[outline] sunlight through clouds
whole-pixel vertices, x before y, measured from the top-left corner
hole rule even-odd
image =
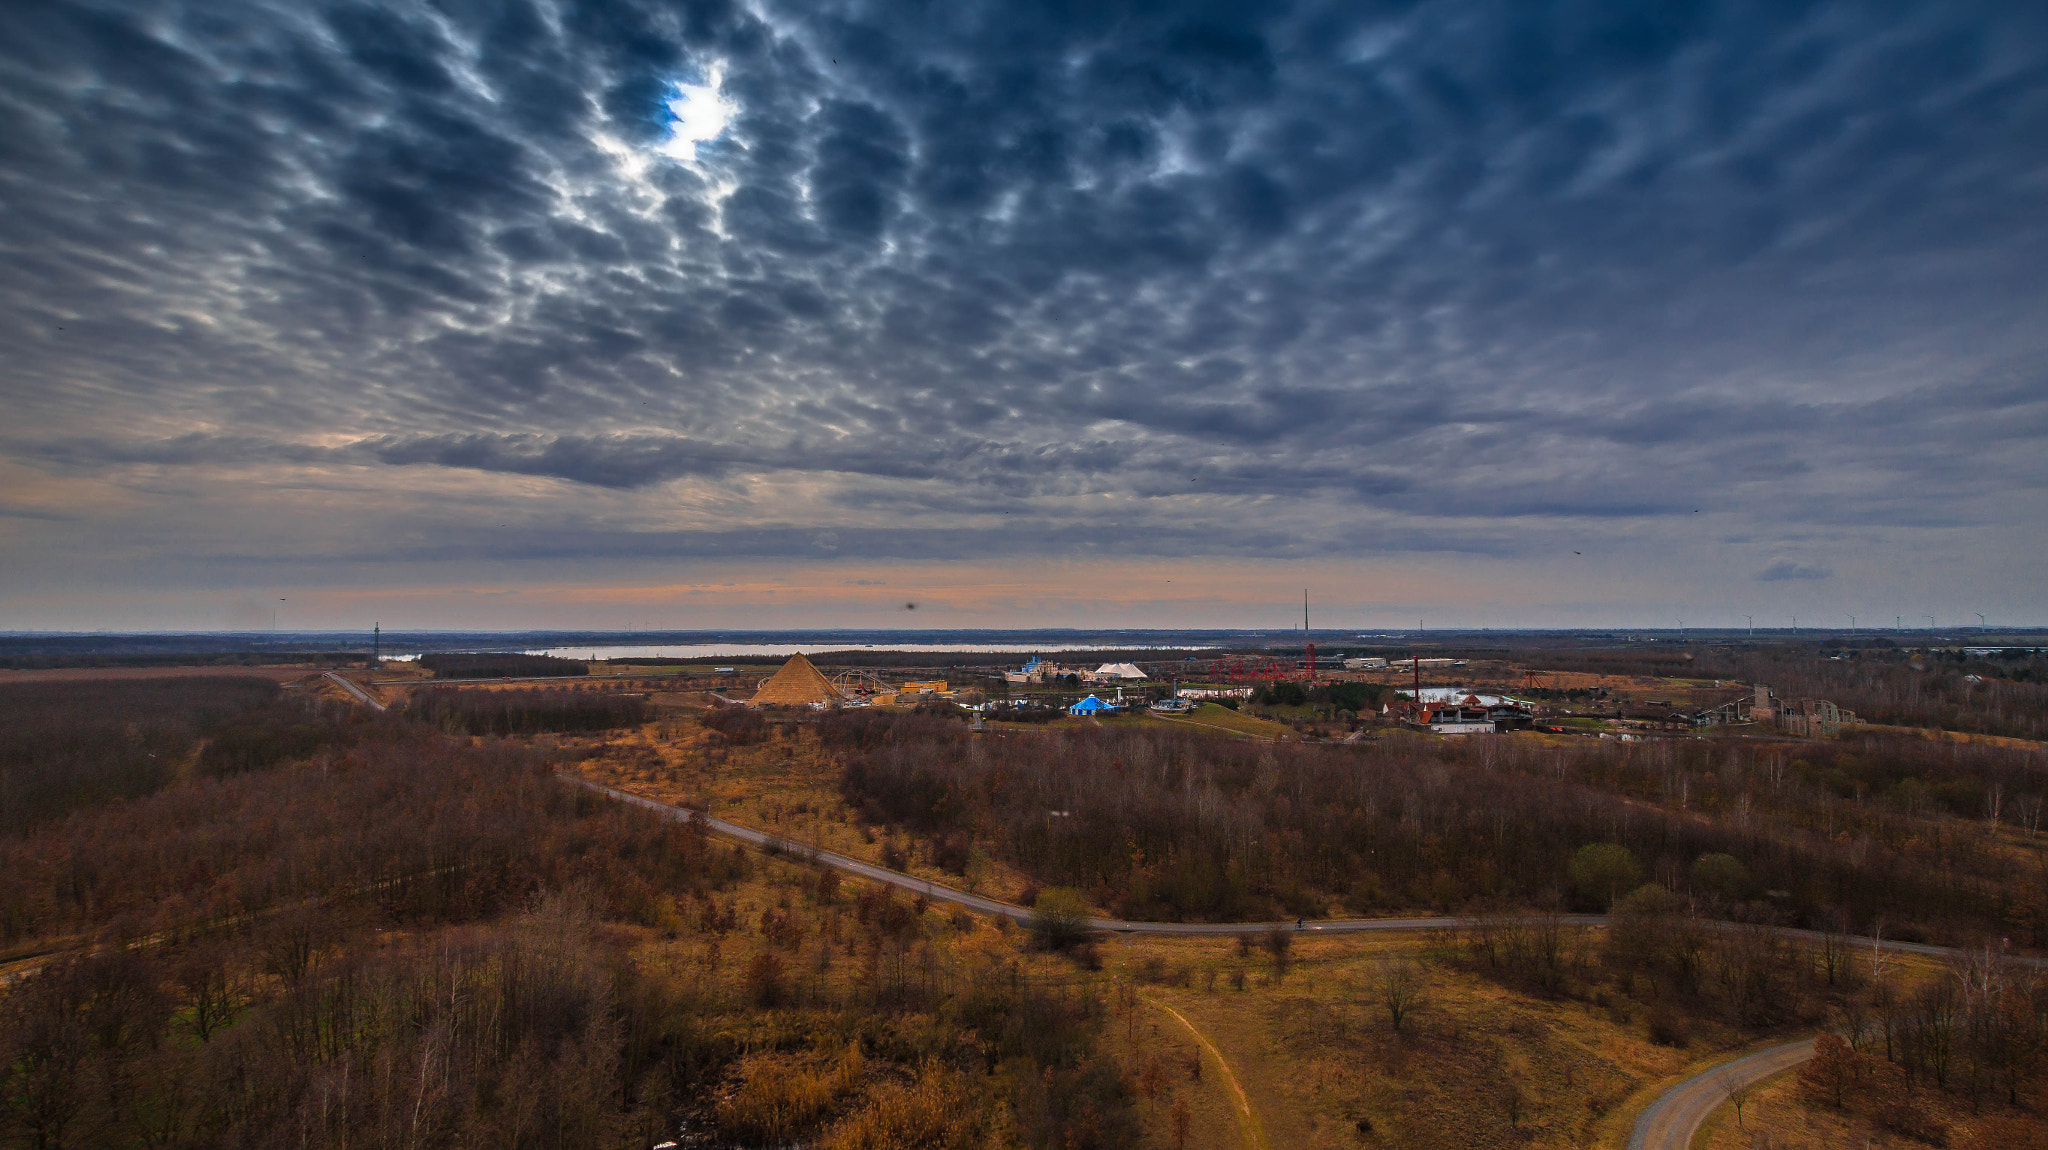
[[[668,138],[661,142],[658,150],[664,155],[684,163],[696,163],[699,145],[716,140],[724,133],[736,109],[722,94],[723,68],[715,65],[707,73],[708,82],[701,86],[680,82],[673,83],[673,94],[665,101],[671,116]]]

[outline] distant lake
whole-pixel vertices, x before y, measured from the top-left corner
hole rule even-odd
[[[1087,643],[1017,645],[1005,644],[739,644],[586,646],[533,649],[522,653],[588,660],[627,660],[643,658],[702,658],[787,657],[796,653],[811,654],[838,651],[895,651],[925,654],[971,653],[1011,653],[1022,654],[1080,650],[1136,650],[1169,649],[1158,645],[1097,644]]]

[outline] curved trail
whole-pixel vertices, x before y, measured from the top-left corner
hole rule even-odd
[[[1815,1041],[1814,1037],[1761,1050],[1705,1070],[1662,1093],[1638,1118],[1627,1145],[1628,1150],[1687,1150],[1706,1117],[1728,1100],[1730,1092],[1751,1085],[1796,1066],[1813,1056]]]
[[[1217,1047],[1177,1010],[1162,1002],[1147,998],[1144,1000],[1173,1016],[1215,1060],[1223,1075],[1225,1083],[1233,1094],[1246,1144],[1252,1150],[1266,1150],[1267,1145],[1246,1094],[1229,1064]]]
[[[1627,1150],[1686,1150],[1700,1123],[1725,1100],[1729,1091],[1797,1066],[1812,1054],[1813,1038],[1767,1049],[1708,1069],[1672,1087],[1650,1104],[1632,1130]],[[1032,911],[659,801],[569,775],[560,776],[568,782],[679,820],[696,821],[723,835],[982,913],[1028,923]],[[1290,926],[1283,922],[1181,923],[1089,918],[1088,929],[1125,934],[1228,935]],[[1300,933],[1410,932],[1455,929],[1470,923],[1469,918],[1443,917],[1331,920],[1297,924]],[[1964,953],[1960,949],[1856,936],[1847,940],[1851,946],[1944,959]],[[1222,1064],[1239,1102],[1248,1140],[1255,1147],[1264,1148],[1246,1097],[1217,1050],[1177,1012],[1158,1004],[1175,1015]],[[1819,931],[1776,927],[1776,933],[1790,939],[1818,943],[1826,937]],[[1610,922],[1606,915],[1566,915],[1559,918],[1568,925],[1602,927]],[[2015,961],[2038,968],[2048,967],[2048,958],[2015,955]],[[1739,924],[1719,923],[1721,929],[1736,929]]]

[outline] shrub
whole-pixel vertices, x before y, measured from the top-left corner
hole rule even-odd
[[[921,1068],[915,1081],[910,1086],[887,1085],[876,1091],[864,1108],[835,1126],[823,1141],[826,1150],[964,1150],[979,1143],[979,1108],[968,1085],[959,1073],[930,1062]]]
[[[1293,934],[1283,927],[1276,926],[1269,929],[1261,939],[1261,943],[1271,958],[1277,972],[1284,975],[1290,966]]]
[[[701,724],[735,745],[750,745],[764,741],[768,736],[768,723],[761,713],[745,706],[718,706],[700,716]]]
[[[1569,876],[1582,897],[1604,909],[1614,903],[1624,891],[1633,890],[1640,881],[1640,868],[1633,854],[1627,847],[1612,843],[1593,843],[1580,848],[1571,858],[1568,869]]]
[[[1653,1044],[1673,1048],[1683,1048],[1689,1044],[1689,1031],[1682,1016],[1667,1007],[1659,1006],[1650,1013],[1648,1020],[1648,1037]]]
[[[1088,908],[1078,892],[1068,888],[1053,888],[1041,892],[1033,906],[1029,927],[1041,945],[1052,950],[1063,950],[1082,940],[1087,931]]]
[[[839,1098],[857,1088],[865,1076],[865,1063],[857,1044],[851,1044],[835,1065],[828,1068],[800,1063],[780,1055],[755,1055],[742,1060],[736,1068],[739,1085],[716,1104],[714,1115],[720,1132],[739,1142],[783,1145],[809,1133],[821,1123]]]
[[[1710,853],[1699,856],[1692,865],[1691,872],[1693,883],[1704,891],[1731,903],[1750,896],[1751,878],[1746,867],[1732,855],[1724,853]]]
[[[756,955],[747,968],[746,981],[750,996],[755,1005],[764,1008],[771,1008],[782,1004],[785,992],[782,980],[784,967],[781,959],[771,952],[764,951]]]

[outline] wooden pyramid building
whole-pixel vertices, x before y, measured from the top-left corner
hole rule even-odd
[[[842,696],[821,673],[800,653],[792,656],[775,674],[762,684],[750,702],[756,706],[808,706],[824,704],[839,700]]]

